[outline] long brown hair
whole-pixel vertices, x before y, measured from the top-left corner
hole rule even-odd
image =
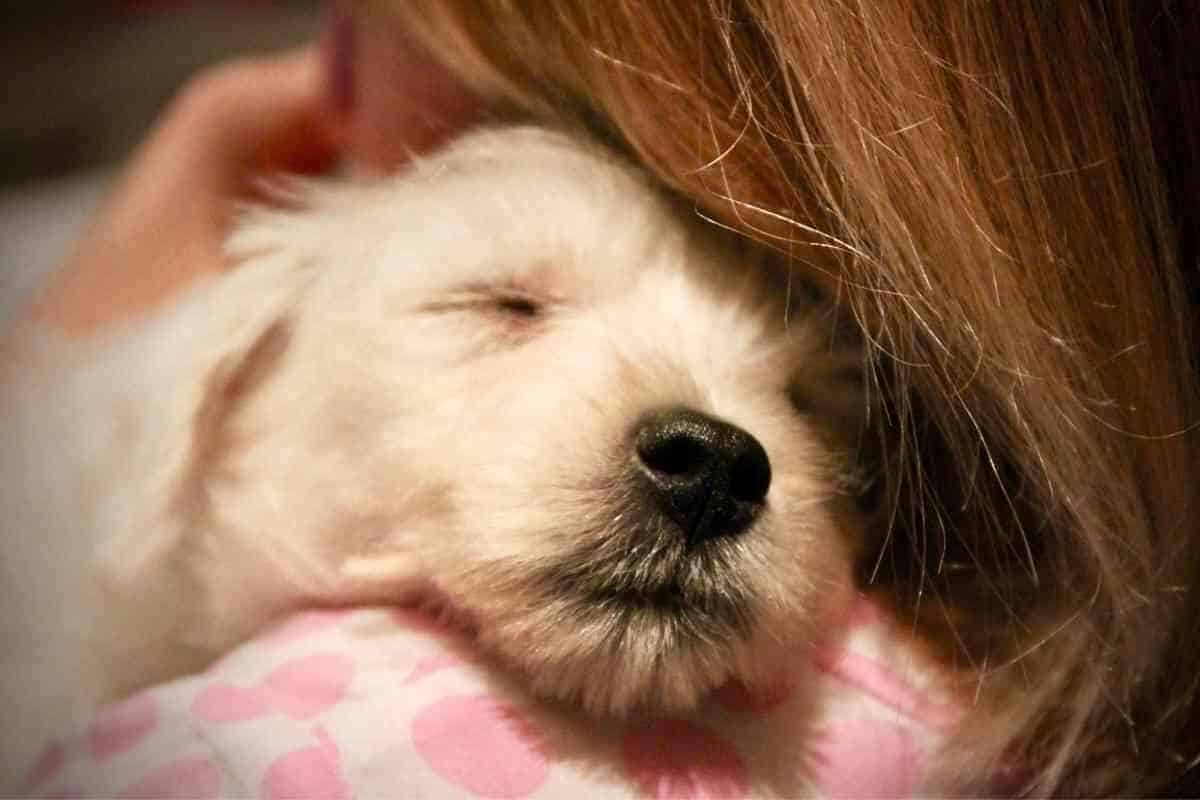
[[[1013,756],[1029,766],[1027,791],[1148,792],[1181,774],[1200,749],[1194,704],[1200,672],[1200,539],[1191,498],[1200,486],[1200,410],[1189,292],[1196,266],[1195,213],[1200,187],[1190,154],[1200,151],[1197,13],[1165,0],[971,3],[947,0],[901,3],[830,0],[563,0],[551,3],[498,0],[427,0],[396,5],[452,68],[490,96],[538,113],[575,117],[606,131],[702,213],[767,245],[826,284],[858,320],[871,348],[872,386],[884,397],[878,417],[893,515],[867,579],[890,579],[900,599],[923,602],[951,621],[960,640],[950,653],[998,703],[984,705],[969,749],[977,762]]]

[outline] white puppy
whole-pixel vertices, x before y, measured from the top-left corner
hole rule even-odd
[[[307,189],[301,209],[251,213],[231,244],[240,267],[193,289],[171,308],[98,340],[67,342],[43,330],[25,330],[10,343],[0,394],[0,518],[4,527],[1,703],[23,729],[3,742],[5,769],[67,717],[148,684],[196,669],[295,605],[436,598],[470,623],[482,647],[525,678],[533,691],[602,712],[685,708],[731,676],[753,683],[770,674],[791,649],[812,641],[849,586],[852,555],[861,534],[848,465],[863,413],[858,350],[837,334],[830,309],[789,289],[789,281],[664,197],[614,156],[560,134],[519,129],[474,134],[394,181]]]

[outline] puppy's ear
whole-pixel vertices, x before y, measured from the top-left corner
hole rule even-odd
[[[272,322],[244,347],[223,357],[211,370],[203,383],[202,392],[191,423],[189,453],[172,502],[183,513],[198,511],[195,507],[205,502],[203,485],[206,477],[219,468],[224,456],[233,445],[230,422],[235,414],[276,370],[288,348],[292,332],[291,322],[285,316]]]
[[[292,325],[280,307],[253,308],[250,314],[211,302],[183,321],[198,328],[176,336],[156,354],[164,361],[145,366],[160,386],[139,400],[136,439],[128,455],[128,470],[105,507],[108,517],[95,550],[98,587],[106,618],[113,620],[112,631],[137,631],[136,637],[115,634],[105,646],[119,657],[137,658],[142,675],[156,679],[197,669],[215,646],[228,643],[210,630],[212,594],[204,577],[210,544],[211,489],[236,445],[236,417],[281,367],[292,338]],[[159,642],[152,653],[142,646],[145,641]],[[229,325],[230,315],[241,320]]]
[[[190,531],[203,525],[207,512],[209,480],[221,469],[235,443],[232,423],[237,413],[276,372],[287,351],[293,332],[289,317],[269,315],[229,331],[217,350],[176,356],[184,367],[172,375],[181,385],[163,387],[163,397],[147,400],[143,422],[146,437],[155,441],[150,462],[139,467],[120,533],[98,544],[101,564],[112,585],[138,589],[187,545]]]

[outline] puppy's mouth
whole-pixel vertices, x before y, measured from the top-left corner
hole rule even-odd
[[[522,613],[505,620],[506,638],[494,644],[530,678],[536,693],[580,703],[593,712],[624,714],[637,709],[678,712],[694,707],[709,690],[770,660],[770,636],[764,641],[764,603],[750,579],[745,542],[717,539],[698,546],[686,544],[681,536],[654,536],[655,530],[632,529],[580,546],[529,574],[530,601]]]
[[[474,611],[480,621],[478,644],[519,673],[535,695],[576,704],[593,713],[624,715],[631,712],[680,713],[693,708],[712,690],[734,677],[750,685],[787,655],[799,631],[773,623],[794,613],[793,595],[771,578],[770,547],[778,521],[766,511],[738,535],[694,540],[667,515],[645,503],[637,493],[616,486],[584,516],[553,515],[560,524],[530,536],[547,542],[543,552],[483,563],[446,587],[449,595]]]
[[[691,546],[679,537],[639,527],[607,540],[583,546],[553,566],[542,570],[535,578],[547,600],[565,605],[584,623],[602,620],[616,632],[631,624],[662,623],[686,639],[688,630],[709,641],[715,638],[724,640],[748,637],[754,622],[754,597],[742,576],[743,544],[733,540],[714,540]]]

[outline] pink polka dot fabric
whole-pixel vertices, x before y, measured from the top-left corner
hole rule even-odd
[[[537,702],[470,650],[470,643],[413,612],[392,610],[314,611],[298,615],[219,660],[207,672],[145,691],[107,709],[50,741],[19,783],[0,792],[36,797],[203,798],[229,797],[346,799],[359,797],[486,798],[586,798],[909,797],[937,791],[926,783],[928,767],[959,711],[883,614],[864,602],[846,617],[844,637],[816,654],[798,655],[796,672],[755,693],[737,683],[723,687],[697,712],[684,718],[600,720]]]

